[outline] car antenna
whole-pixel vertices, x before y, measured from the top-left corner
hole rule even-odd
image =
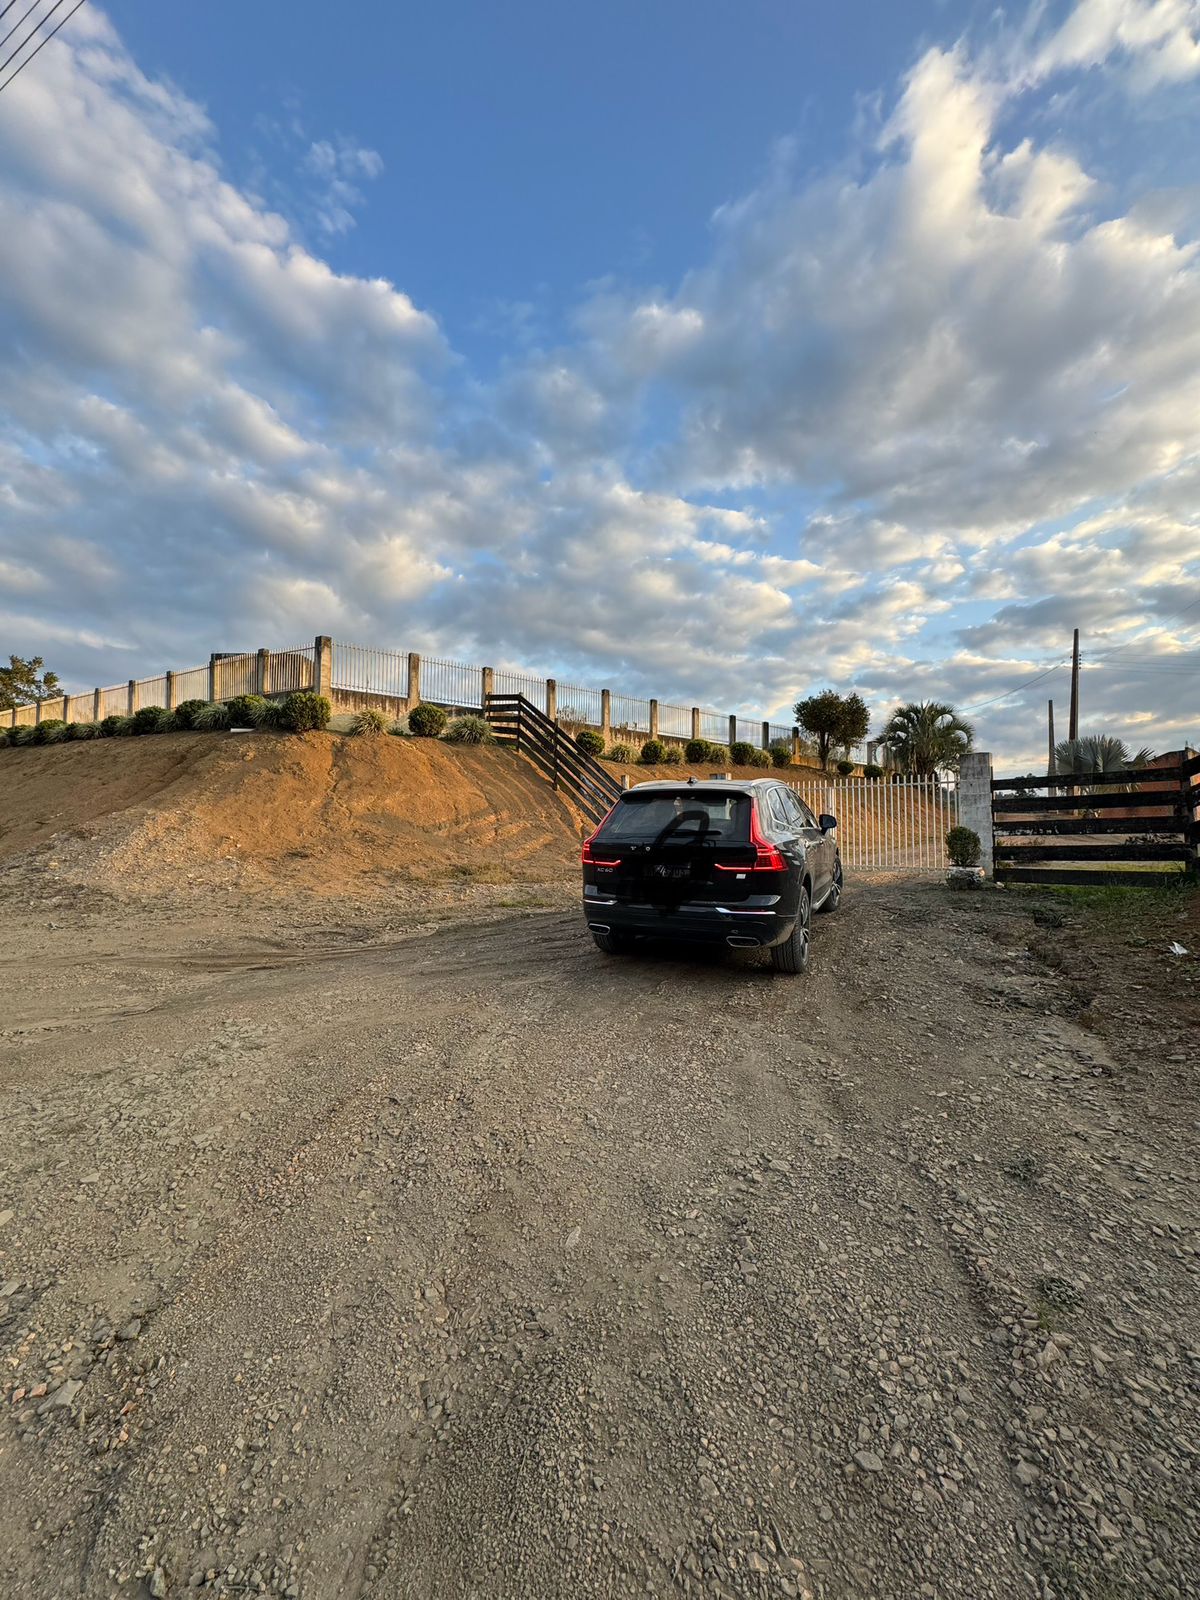
[[[694,775],[690,775],[687,781],[688,781],[689,785],[695,785],[696,779]]]

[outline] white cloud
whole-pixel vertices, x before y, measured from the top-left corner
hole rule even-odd
[[[783,146],[761,185],[715,214],[710,254],[673,288],[605,285],[580,306],[562,345],[527,315],[494,384],[472,377],[429,311],[392,284],[336,272],[283,215],[222,175],[207,115],[169,84],[148,82],[95,8],[0,99],[0,622],[17,648],[54,644],[59,666],[88,682],[238,644],[287,643],[317,630],[485,660],[517,660],[682,701],[773,712],[824,678],[861,686],[880,712],[902,695],[990,701],[1059,656],[1073,624],[1089,631],[1088,701],[1102,717],[1164,743],[1184,726],[1178,703],[1200,624],[1196,490],[1200,475],[1200,269],[1183,210],[1149,202],[1114,208],[1109,174],[1060,127],[1049,144],[1025,114],[1032,95],[1113,74],[1143,97],[1193,72],[1196,7],[1181,0],[1083,4],[1056,30],[1041,17],[984,54],[960,44],[925,51],[844,169],[808,175]],[[292,211],[327,235],[344,228],[382,163],[353,139],[311,137],[290,123],[308,199]],[[1043,684],[983,712],[983,737],[1021,760],[1038,750]]]

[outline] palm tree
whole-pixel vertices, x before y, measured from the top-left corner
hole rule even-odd
[[[930,777],[943,770],[956,770],[962,759],[971,749],[974,735],[972,726],[956,713],[952,706],[936,702],[904,704],[894,712],[881,732],[880,739],[896,767],[911,776]]]
[[[1121,739],[1105,735],[1090,735],[1062,741],[1055,745],[1055,772],[1067,776],[1087,774],[1092,780],[1069,786],[1085,793],[1134,791],[1138,785],[1127,776],[1131,770],[1146,767],[1154,758],[1152,751],[1146,746],[1131,754]]]

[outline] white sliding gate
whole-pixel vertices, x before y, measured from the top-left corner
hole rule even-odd
[[[886,777],[876,780],[857,778],[800,781],[790,784],[815,814],[831,813],[837,818],[840,853],[846,867],[888,870],[936,870],[946,866],[945,835],[958,821],[958,795],[955,787],[935,779],[908,779],[892,782]]]

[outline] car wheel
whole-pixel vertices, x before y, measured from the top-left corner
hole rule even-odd
[[[843,889],[843,874],[841,864],[839,860],[836,864],[832,884],[826,898],[819,909],[825,913],[833,913],[838,909]]]
[[[782,943],[771,948],[772,965],[776,971],[791,974],[799,974],[804,972],[808,964],[811,914],[811,901],[809,887],[805,884],[801,890],[795,925],[789,938]]]
[[[625,933],[592,929],[592,936],[596,947],[605,954],[613,955],[630,953],[633,942],[631,937]]]

